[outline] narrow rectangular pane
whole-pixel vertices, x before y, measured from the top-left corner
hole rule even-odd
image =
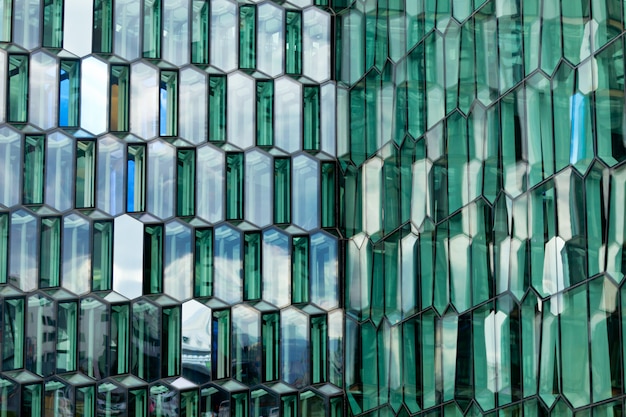
[[[50,48],[61,48],[63,39],[62,21],[63,15],[63,0],[48,0],[44,2],[43,29],[43,46]]]
[[[11,25],[13,11],[12,0],[0,0],[0,42],[11,42],[11,35],[12,23]]]
[[[59,126],[64,127],[78,127],[80,119],[79,115],[80,93],[80,61],[72,60],[61,60],[60,65],[59,90]]]
[[[262,335],[263,355],[263,381],[267,382],[278,379],[279,365],[280,330],[279,317],[278,313],[271,313],[262,315]]]
[[[274,161],[274,223],[289,223],[291,218],[291,160],[288,158],[276,158]]]
[[[110,73],[110,88],[109,92],[110,96],[109,101],[109,125],[111,131],[128,131],[129,127],[129,109],[130,87],[130,68],[125,65],[112,65]]]
[[[230,220],[241,219],[243,215],[243,154],[239,153],[228,153],[226,156],[226,219]]]
[[[0,284],[4,284],[7,283],[8,271],[8,249],[9,227],[9,213],[0,213]]]
[[[41,219],[40,252],[40,288],[51,287],[57,287],[60,283],[60,265],[61,229],[61,220],[57,217],[50,217]]]
[[[312,379],[311,383],[315,384],[316,383],[325,382],[327,377],[327,372],[326,368],[327,362],[327,345],[328,329],[326,316],[320,316],[311,318],[311,359]],[[366,366],[364,363],[362,366]]]
[[[226,86],[227,80],[226,76],[220,75],[211,75],[209,78],[209,135],[208,140],[215,142],[222,142],[226,141]]]
[[[146,153],[146,149],[144,145],[132,145],[128,146],[127,159],[127,212],[139,212],[145,210],[145,189]]]
[[[303,106],[304,111],[303,118],[304,150],[309,150],[316,151],[320,150],[320,91],[319,86],[304,86],[304,92],[303,97],[304,101]]]
[[[113,361],[111,372],[111,374],[123,374],[128,372],[129,364],[130,328],[129,305],[117,305],[111,307],[111,348],[115,347]]]
[[[164,233],[162,224],[146,226],[144,230],[144,251],[143,268],[144,272],[143,281],[143,294],[158,294],[162,292],[163,288],[163,248]]]
[[[195,277],[194,296],[198,297],[209,296],[213,295],[213,229],[198,229],[195,233]]]
[[[5,370],[21,369],[24,365],[24,344],[25,326],[24,303],[24,299],[18,298],[4,301],[3,318],[3,327],[2,350],[3,354],[2,369]]]
[[[302,71],[302,14],[298,11],[287,11],[286,16],[286,37],[285,52],[286,74],[300,75]]]
[[[212,319],[213,336],[212,341],[212,379],[218,379],[225,378],[230,376],[231,365],[230,354],[230,310],[223,311],[214,311]]]
[[[335,162],[321,163],[321,215],[322,227],[336,227],[336,218],[335,214],[336,206],[336,197],[335,193],[336,181]]]
[[[257,81],[256,110],[257,138],[256,142],[258,146],[273,146],[273,117],[274,113],[273,109],[274,93],[274,84],[272,80],[267,81]]]
[[[179,149],[177,153],[177,216],[190,216],[194,215],[195,209],[195,149]]]
[[[163,344],[162,361],[162,377],[176,376],[180,373],[181,353],[181,308],[178,306],[163,309],[162,326],[163,326],[162,333],[166,339]]]
[[[109,221],[98,221],[93,224],[92,248],[93,246],[92,261],[92,291],[110,290],[112,287],[113,245],[113,224]]]
[[[160,105],[159,116],[160,114],[159,125],[160,129],[159,130],[161,136],[176,136],[178,128],[178,72],[174,71],[162,71],[160,77],[160,96],[159,101]]]
[[[45,137],[41,135],[25,136],[24,157],[23,197],[23,204],[43,204],[44,166]]]
[[[292,269],[292,303],[305,303],[309,302],[309,240],[308,236],[297,236],[293,238]]]
[[[76,300],[67,302],[61,302],[58,304],[57,319],[57,325],[58,327],[56,345],[57,355],[56,373],[62,373],[76,370],[77,362],[78,327],[78,308]]]
[[[240,61],[238,66],[242,69],[254,69],[256,66],[256,5],[241,5],[239,9],[239,16],[240,20],[239,31],[239,55]]]
[[[9,55],[7,97],[7,122],[27,122],[28,96],[28,56],[24,55]]]
[[[192,0],[192,18],[191,23],[192,27],[191,42],[191,55],[192,63],[197,64],[209,64],[209,4],[208,0]]]
[[[112,53],[113,19],[113,0],[95,0],[94,6],[93,29],[93,33],[92,46],[93,52],[100,53]]]
[[[91,208],[95,206],[95,147],[96,141],[76,141],[76,173],[75,196],[75,204],[76,208]]]
[[[261,236],[259,232],[249,232],[244,234],[244,300],[253,300],[260,299],[261,295]]]
[[[161,0],[144,0],[143,35],[143,57],[148,58],[159,59],[161,55],[161,28],[162,24],[161,19]]]

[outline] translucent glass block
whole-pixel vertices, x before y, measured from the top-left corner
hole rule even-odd
[[[303,150],[314,151],[320,150],[320,90],[318,86],[303,86],[303,96],[304,100],[303,107],[303,123],[304,143]]]
[[[256,42],[257,68],[261,71],[271,76],[275,77],[282,73],[284,68],[285,44],[285,37],[284,18],[285,12],[282,8],[270,3],[265,3],[258,6],[257,10],[258,14],[257,40]]]
[[[55,343],[46,343],[49,337],[54,341],[57,337],[56,333],[58,329],[50,324],[55,316],[55,307],[54,303],[51,299],[40,294],[35,294],[28,297],[26,307],[26,331],[24,335],[27,340],[32,340],[32,347],[26,350],[25,361],[25,368],[31,372],[41,376],[49,376],[53,374],[56,369],[55,347]]]
[[[109,129],[112,131],[129,131],[129,112],[130,90],[130,68],[126,65],[111,65],[109,77],[110,81],[109,96]]]
[[[0,41],[5,42],[10,42],[11,40],[13,7],[11,0],[3,0],[0,4]]]
[[[259,383],[261,379],[261,364],[257,356],[260,352],[260,316],[259,312],[245,305],[239,305],[232,308],[232,326],[242,330],[233,334],[232,353],[232,378],[249,386]]]
[[[130,112],[130,128],[131,132],[142,138],[151,138],[158,135],[159,130],[160,77],[157,69],[142,62],[138,62],[131,66],[131,85],[130,108],[134,110]]]
[[[32,54],[29,71],[29,100],[28,104],[29,122],[43,129],[48,129],[58,125],[59,110],[58,106],[59,84],[59,72],[57,58],[42,51]]]
[[[165,231],[164,260],[164,293],[177,300],[185,300],[192,297],[193,285],[193,264],[192,231],[186,223],[177,221],[173,221],[166,224]]]
[[[279,307],[285,307],[290,303],[291,297],[291,258],[289,237],[278,229],[273,228],[266,230],[263,234],[262,259],[262,273],[263,279],[262,294],[263,300]]]
[[[7,122],[27,122],[28,114],[28,55],[9,55],[8,79],[7,88],[8,92],[7,111]]]
[[[274,85],[273,81],[257,81],[256,86],[256,130],[257,128],[256,143],[257,146],[273,146],[273,122],[274,112],[273,108],[274,96]]]
[[[310,283],[310,298],[312,302],[321,307],[328,310],[338,307],[339,303],[338,276],[338,264],[337,239],[333,236],[329,235],[324,232],[319,232],[312,235],[310,239],[310,269],[309,273]]]
[[[7,127],[0,128],[0,153],[4,156],[3,163],[0,167],[0,203],[8,207],[18,204],[23,196],[23,192],[18,181],[14,180],[23,175],[22,158],[22,147],[23,149],[22,137],[19,133]]]
[[[39,17],[41,13],[41,1],[33,2],[29,0],[14,0],[13,5],[14,20],[13,23],[13,42],[27,49],[31,50],[41,45],[41,27],[42,23]],[[39,18],[31,18],[36,15]]]
[[[226,153],[226,219],[233,220],[243,218],[243,178],[244,180],[243,154],[239,153]]]
[[[225,167],[225,156],[222,151],[205,144],[204,146],[197,148],[197,163],[196,188],[197,192],[196,199],[196,215],[212,222],[216,222],[220,220],[224,219],[225,201],[225,185],[224,181],[226,168]]]
[[[214,276],[214,296],[228,303],[235,303],[242,300],[242,272],[243,247],[241,235],[239,231],[225,224],[214,229],[214,270],[217,271]]]
[[[38,135],[27,135],[24,140],[23,191],[22,200],[23,204],[43,204],[44,169],[45,137]]]
[[[308,236],[293,236],[292,259],[292,292],[291,301],[293,304],[309,302],[309,240]]]
[[[239,69],[254,69],[256,66],[256,22],[257,14],[255,5],[244,5],[239,6]]]
[[[79,126],[80,118],[80,84],[81,78],[80,66],[81,62],[76,60],[60,60],[59,87],[59,114],[58,122],[60,127],[75,127]]]
[[[75,208],[90,208],[95,206],[95,179],[96,157],[95,153],[96,141],[76,141],[76,169],[75,192]]]
[[[231,372],[230,332],[231,318],[230,310],[223,310],[221,311],[213,311],[212,316],[213,337],[212,342],[212,352],[211,356],[212,364],[212,379],[219,379],[229,377]]]
[[[45,171],[46,181],[44,191],[44,202],[50,206],[58,210],[66,210],[71,208],[73,204],[74,189],[74,171],[75,157],[74,159],[75,146],[73,138],[64,135],[60,132],[55,132],[47,136],[45,155]]]
[[[129,145],[127,149],[127,170],[126,168],[127,182],[126,187],[127,187],[126,210],[129,212],[140,212],[145,210],[146,175],[146,167],[147,163],[146,152],[146,147],[143,145]]]
[[[113,35],[114,39],[114,53],[129,61],[140,57],[141,51],[140,43],[142,38],[142,28],[140,16],[141,10],[140,2],[126,2],[123,0],[114,0],[114,22],[115,30]]]
[[[113,223],[110,221],[97,221],[93,223],[92,248],[92,291],[107,290],[112,289],[113,243]]]
[[[291,218],[291,160],[288,158],[274,158],[274,223],[289,223]]]
[[[63,10],[63,0],[50,0],[52,1],[45,2],[43,12],[43,46],[50,48],[59,48],[62,46],[63,36],[62,24]]]
[[[144,254],[144,224],[127,214],[115,217],[114,224],[114,230],[124,230],[124,233],[113,233],[113,261],[112,270],[113,280],[112,287],[114,291],[129,299],[134,299],[142,295],[143,283],[143,256],[135,256],[136,253]]]
[[[177,0],[160,0],[163,2],[162,9],[163,16],[162,25],[162,59],[179,66],[181,66],[189,63],[190,48],[189,29],[189,14],[190,10],[189,1],[181,2]]]
[[[228,131],[228,142],[242,149],[246,149],[253,146],[255,142],[256,134],[254,127],[254,122],[256,117],[255,108],[256,97],[255,90],[255,80],[242,72],[237,71],[229,74],[227,86],[228,88],[227,108],[226,110]],[[277,104],[275,115],[279,115]],[[278,96],[278,88],[275,95]]]
[[[92,231],[90,223],[84,218],[76,214],[72,214],[64,217],[63,222],[62,242],[63,246],[62,253],[62,283],[63,287],[76,294],[83,294],[91,291],[91,283],[84,278],[91,276],[92,258],[91,248],[83,242],[88,242]]]
[[[160,105],[159,114],[159,132],[160,136],[176,136],[178,129],[178,72],[172,71],[161,71],[160,78],[160,94],[159,101]]]
[[[113,0],[95,0],[94,5],[93,33],[92,46],[93,52],[100,53],[112,53],[113,27]]]
[[[272,199],[267,197],[272,195],[272,162],[269,156],[258,150],[254,150],[245,154],[244,181],[244,198],[245,204],[244,213],[245,219],[252,223],[261,227],[268,225],[272,222],[272,209],[271,205]]]
[[[213,245],[213,229],[197,229],[195,232],[195,269],[194,296],[199,297],[213,295],[214,276]]]
[[[310,383],[310,359],[307,352],[310,345],[309,332],[309,325],[307,316],[300,311],[294,308],[290,308],[281,311],[281,379],[288,384],[298,387],[302,387]]]
[[[288,152],[293,153],[302,147],[301,139],[303,134],[302,129],[303,124],[302,111],[303,100],[302,97],[302,86],[297,82],[288,77],[283,77],[275,81],[274,125],[274,144],[278,147]]]
[[[280,317],[278,313],[266,313],[262,315],[261,328],[261,335],[263,351],[263,381],[267,382],[277,380],[279,371],[280,326]]]
[[[125,153],[126,146],[111,136],[105,136],[98,139],[96,170],[97,168],[96,185],[97,189],[96,194],[97,207],[101,210],[105,212],[113,215],[121,213],[125,208],[125,185],[124,170],[127,165]]]
[[[8,276],[8,263],[9,233],[9,221],[10,217],[8,213],[1,212],[0,215],[0,284],[6,284]]]
[[[161,15],[162,11],[161,0],[144,0],[143,3],[143,57],[157,59],[161,58],[161,42],[162,26]]]
[[[209,124],[208,141],[222,142],[226,141],[226,116],[227,84],[227,80],[226,76],[212,75],[209,78]]]
[[[61,219],[58,217],[47,217],[41,219],[40,255],[39,259],[40,265],[39,285],[41,288],[56,287],[60,285],[61,249]]]
[[[285,70],[287,74],[298,75],[302,74],[302,13],[299,11],[288,11],[286,13],[285,45]]]
[[[181,354],[181,309],[180,304],[172,307],[163,308],[162,321],[162,330],[164,337],[163,351],[160,357],[164,359],[161,364],[161,373],[162,377],[173,377],[180,374]]]
[[[82,73],[80,83],[80,89],[83,93],[80,99],[80,126],[81,128],[94,134],[101,134],[107,130],[107,124],[109,117],[107,112],[110,107],[108,102],[109,98],[109,89],[107,81],[108,77],[108,65],[104,62],[94,57],[89,57],[81,61],[81,65]]]
[[[319,218],[318,205],[320,188],[319,187],[319,165],[315,160],[305,155],[299,155],[293,159],[292,170],[293,179],[292,184],[292,219],[293,223],[308,230],[319,227]]]
[[[238,60],[237,51],[238,53],[238,23],[237,4],[231,2],[227,0],[210,0],[210,12],[211,14],[209,26],[210,30],[210,63],[224,71],[231,71],[236,69]]]
[[[190,216],[194,214],[195,208],[195,185],[194,181],[195,177],[195,164],[196,158],[195,149],[179,149],[177,152],[177,216]]]
[[[207,141],[208,100],[207,79],[206,74],[197,70],[192,67],[188,67],[180,71],[180,89],[179,112],[179,136],[196,145],[203,143]]]
[[[2,355],[3,359],[2,370],[4,371],[22,368],[24,364],[25,326],[25,300],[21,297],[15,298],[4,298],[2,310],[3,318],[3,336]],[[6,323],[12,323],[12,326],[7,326]]]
[[[191,62],[195,64],[209,64],[209,10],[210,0],[192,0],[191,37]]]
[[[11,214],[11,224],[9,234],[10,241],[9,246],[9,283],[24,291],[29,291],[37,287],[38,283],[39,269],[39,250],[38,221],[30,212],[23,210],[19,210]]]
[[[143,268],[143,294],[160,294],[163,290],[164,239],[164,229],[162,224],[154,224],[152,225],[146,225],[144,229],[144,245]]]

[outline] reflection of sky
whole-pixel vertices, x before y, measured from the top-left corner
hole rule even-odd
[[[69,79],[67,71],[61,69],[60,76],[60,83],[59,92],[60,96],[59,109],[59,126],[68,126],[68,110],[70,95],[69,89],[70,85]]]
[[[115,219],[114,249],[113,282],[113,290],[131,299],[142,296],[143,254],[143,224],[128,215],[123,215]]]

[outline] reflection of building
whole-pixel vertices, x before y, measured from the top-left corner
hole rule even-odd
[[[626,7],[620,0],[541,1],[486,0],[0,0],[0,415],[180,416],[193,417],[344,416],[616,416],[624,414],[624,297],[626,170],[624,30]]]

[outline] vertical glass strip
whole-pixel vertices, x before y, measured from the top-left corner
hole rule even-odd
[[[31,136],[27,135],[25,138],[24,155],[23,188],[23,204],[43,204],[44,169],[45,137],[42,135],[35,135]]]
[[[56,345],[57,366],[56,373],[62,373],[76,370],[77,362],[78,330],[78,306],[76,301],[68,301],[66,302],[59,302],[57,314],[57,325],[58,327]]]
[[[144,12],[143,23],[143,57],[148,58],[159,59],[161,55],[161,28],[162,24],[161,19],[161,0],[144,0],[143,6]]]
[[[239,9],[239,17],[240,21],[239,28],[239,67],[242,69],[254,69],[256,66],[256,5],[241,5]]]
[[[160,95],[159,100],[160,104],[159,109],[159,124],[160,128],[159,131],[161,136],[177,136],[178,118],[178,72],[174,71],[161,71],[160,78]]]
[[[128,131],[129,127],[129,110],[130,88],[130,68],[126,65],[112,65],[110,72],[109,122],[110,130],[115,132],[120,131]]]
[[[289,223],[291,218],[291,160],[288,158],[274,158],[274,223]]]
[[[311,383],[314,384],[327,381],[327,372],[326,368],[327,362],[327,349],[328,329],[326,316],[311,317],[311,360],[312,378]],[[367,366],[365,363],[360,366]]]
[[[263,356],[263,381],[268,382],[278,379],[279,366],[280,326],[278,313],[267,313],[262,315],[262,334]]]
[[[113,0],[95,0],[94,9],[93,27],[92,50],[96,53],[112,53],[113,19]]]
[[[211,352],[212,362],[212,379],[220,379],[229,377],[231,368],[230,351],[230,310],[224,310],[222,311],[214,311],[212,315],[212,348]]]
[[[3,326],[2,349],[3,360],[2,363],[2,370],[10,370],[22,368],[24,365],[24,353],[25,319],[24,305],[25,303],[23,298],[4,300],[3,315]]]
[[[79,125],[80,77],[80,61],[74,60],[60,60],[60,66],[59,89],[59,127],[76,127]]]
[[[209,135],[208,140],[215,142],[222,142],[226,141],[226,90],[227,77],[223,75],[211,75],[209,78]]]
[[[256,119],[257,135],[256,142],[257,146],[273,146],[273,117],[274,85],[273,80],[268,80],[266,81],[257,81],[256,87],[257,91],[256,99],[257,103],[256,110]]]
[[[261,298],[261,234],[258,232],[246,232],[244,235],[244,289],[243,287],[244,300],[256,300]]]
[[[50,48],[61,48],[63,39],[62,21],[63,19],[63,0],[46,0],[44,3],[43,26],[43,46]]]
[[[92,247],[92,291],[97,291],[110,290],[112,287],[113,247],[113,225],[111,221],[97,221],[93,224]]]
[[[124,304],[112,306],[111,311],[111,325],[112,329],[111,334],[110,349],[113,354],[111,374],[124,374],[129,372],[130,321],[129,312],[129,306]]]
[[[191,49],[191,59],[194,64],[209,64],[209,0],[192,0],[192,20]]]
[[[8,84],[7,88],[8,92],[6,96],[7,104],[7,122],[13,122],[20,123],[27,122],[28,96],[28,56],[24,55],[9,55],[8,63]]]
[[[129,145],[127,155],[127,212],[140,212],[145,210],[145,197],[146,149],[144,145]]]
[[[195,274],[194,297],[213,296],[213,229],[197,229],[195,233]]]
[[[296,236],[293,238],[292,269],[292,303],[305,303],[309,302],[309,240],[308,236]]]
[[[304,145],[304,150],[313,151],[320,151],[320,90],[319,86],[304,86],[303,103],[304,114],[303,121]]]
[[[27,416],[41,416],[43,411],[42,407],[43,403],[43,389],[41,383],[35,383],[24,386],[22,393],[22,415]]]
[[[163,226],[159,224],[145,226],[144,233],[144,251],[143,268],[144,272],[143,281],[143,294],[160,294],[163,290],[163,265],[164,245],[163,247],[164,233]]]
[[[195,211],[195,149],[179,149],[177,152],[177,216],[193,216]]]
[[[0,213],[0,284],[6,284],[8,276],[8,259],[9,225],[9,213]]]
[[[243,153],[227,153],[226,158],[226,220],[233,220],[242,219],[243,215],[243,181],[244,177],[243,166]]]
[[[326,162],[321,164],[321,215],[322,227],[336,227],[336,217],[335,213],[336,207],[336,197],[335,193],[336,183],[336,166],[334,162]]]
[[[161,363],[162,365],[161,377],[171,377],[180,374],[181,336],[181,309],[179,305],[171,308],[163,308],[162,327],[162,334],[166,339],[163,345],[163,351],[161,356],[163,359]]]
[[[61,230],[61,221],[59,217],[50,217],[41,219],[40,252],[40,288],[53,287],[58,287],[60,283],[60,266]]]
[[[12,4],[12,0],[0,0],[0,42],[11,42],[12,23],[13,9]]]
[[[75,208],[93,208],[95,205],[95,143],[92,139],[87,141],[76,141],[76,161]]]
[[[286,16],[286,28],[285,53],[286,73],[292,75],[300,75],[302,71],[302,15],[300,11],[287,11]]]

